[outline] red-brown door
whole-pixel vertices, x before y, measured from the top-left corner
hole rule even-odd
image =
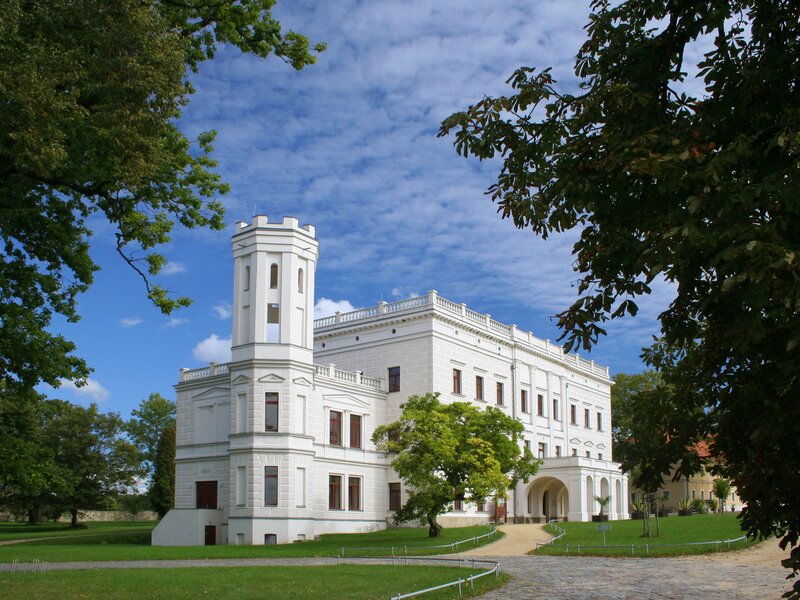
[[[205,525],[205,545],[216,545],[216,527],[212,525]]]
[[[217,481],[196,481],[196,508],[201,509],[217,509]]]

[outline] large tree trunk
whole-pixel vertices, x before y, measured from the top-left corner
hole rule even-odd
[[[443,527],[436,522],[436,516],[428,516],[429,530],[429,537],[434,538],[440,537]]]
[[[71,517],[71,522],[70,527],[73,528],[78,528],[78,509],[70,509]]]
[[[35,525],[39,522],[40,518],[39,508],[37,507],[28,509],[28,525]]]

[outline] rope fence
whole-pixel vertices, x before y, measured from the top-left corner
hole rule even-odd
[[[411,545],[384,547],[341,547],[341,556],[346,556],[348,552],[388,552],[388,556],[408,556],[410,548],[413,554],[414,551],[425,551],[435,549],[448,549],[454,551],[458,551],[460,547],[470,544],[473,544],[485,538],[489,538],[497,534],[497,529],[493,527],[488,533],[463,540],[459,540],[449,544],[433,545]]]

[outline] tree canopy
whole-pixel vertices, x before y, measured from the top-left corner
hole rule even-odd
[[[165,430],[169,428],[175,428],[176,412],[176,406],[174,402],[163,397],[157,393],[151,393],[147,399],[141,401],[138,407],[131,412],[131,418],[124,424],[124,429],[138,450],[144,473],[152,475],[159,442]]]
[[[634,402],[639,394],[655,390],[664,384],[659,372],[649,370],[642,373],[634,374],[618,373],[613,378],[614,384],[611,388],[611,416],[613,455],[614,460],[621,462],[625,460],[626,453],[634,438],[633,429],[635,425],[636,417],[634,410]]]
[[[59,378],[82,379],[88,375],[87,365],[73,354],[74,344],[47,330],[54,312],[77,321],[76,296],[90,286],[96,266],[89,255],[89,239],[97,219],[105,220],[115,229],[117,252],[143,277],[149,299],[165,313],[189,303],[189,298],[175,297],[152,281],[166,261],[155,248],[169,241],[173,226],[223,228],[223,209],[216,196],[227,191],[210,155],[215,132],[207,132],[190,142],[175,125],[192,92],[186,73],[213,57],[218,44],[229,44],[261,58],[274,54],[298,70],[314,62],[325,45],[311,47],[307,38],[294,32],[284,32],[270,13],[275,0],[114,0],[52,0],[47,2],[7,1],[0,15],[0,233],[0,378],[34,385],[42,380],[57,387]]]
[[[788,0],[725,0],[678,2],[663,0],[593,1],[584,45],[578,51],[575,68],[578,85],[558,86],[550,69],[520,68],[509,78],[513,94],[486,98],[444,120],[440,135],[454,132],[457,152],[483,159],[501,157],[500,174],[488,192],[504,217],[543,236],[575,227],[582,232],[573,249],[580,280],[577,300],[558,316],[568,346],[589,348],[605,333],[604,322],[638,312],[637,298],[649,293],[655,281],[667,280],[676,294],[660,318],[660,341],[645,353],[647,363],[660,371],[675,393],[650,407],[652,435],[667,434],[666,441],[646,462],[665,473],[687,448],[711,436],[711,461],[724,457],[717,472],[731,479],[745,504],[742,521],[751,535],[782,535],[782,546],[795,546],[788,564],[795,575],[800,564],[800,383],[800,193],[800,6]],[[800,580],[792,593],[800,598]]]
[[[175,495],[175,465],[176,443],[176,431],[173,425],[163,430],[158,442],[154,459],[154,468],[152,484],[148,491],[148,495],[151,507],[157,512],[161,519],[174,505]]]
[[[436,393],[410,397],[402,407],[401,417],[395,422],[377,427],[372,437],[379,451],[396,453],[391,465],[407,486],[408,498],[395,515],[396,522],[415,520],[428,524],[431,537],[439,536],[443,527],[437,522],[438,515],[453,509],[455,500],[479,503],[491,496],[506,497],[508,490],[521,480],[526,481],[536,473],[539,463],[528,449],[520,450],[523,425],[493,406],[482,410],[464,401],[442,405]]]

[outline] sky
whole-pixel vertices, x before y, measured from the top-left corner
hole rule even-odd
[[[485,96],[511,92],[505,80],[520,66],[552,67],[554,76],[567,91],[576,89],[573,67],[589,11],[589,0],[466,2],[462,1],[306,1],[278,3],[274,12],[283,26],[329,45],[316,64],[298,72],[278,59],[259,60],[225,47],[191,79],[196,90],[179,123],[189,140],[206,130],[218,130],[214,156],[232,191],[220,198],[227,210],[225,232],[176,229],[171,243],[162,249],[169,262],[157,281],[177,294],[193,297],[194,305],[165,316],[148,303],[141,279],[115,254],[113,232],[105,222],[93,221],[92,256],[101,268],[92,287],[79,301],[80,322],[71,325],[57,320],[52,328],[77,343],[77,352],[94,370],[86,386],[79,388],[68,382],[57,389],[41,388],[48,395],[128,415],[153,391],[173,400],[180,367],[199,368],[211,361],[224,362],[228,356],[231,331],[232,264],[230,241],[234,223],[262,213],[278,221],[286,214],[315,225],[321,251],[316,274],[317,316],[417,296],[435,288],[442,296],[554,342],[560,335],[553,316],[575,300],[577,275],[572,269],[571,248],[579,232],[566,232],[544,241],[500,218],[485,192],[496,178],[500,164],[457,156],[451,138],[436,138],[442,120]],[[657,285],[652,296],[641,300],[639,316],[610,324],[607,335],[586,357],[611,367],[611,373],[643,371],[639,353],[658,331],[656,318],[671,300],[669,286]]]

